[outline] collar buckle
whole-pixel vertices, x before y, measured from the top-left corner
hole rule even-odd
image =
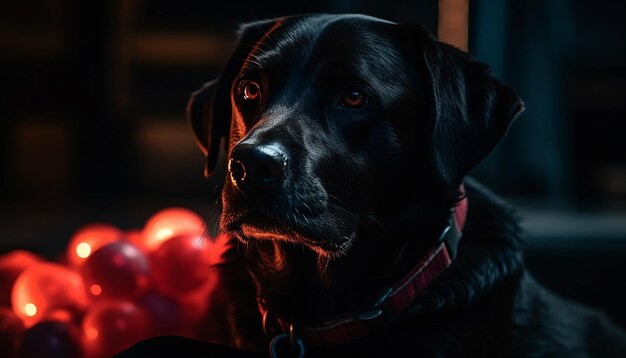
[[[288,357],[292,357],[303,358],[306,352],[305,345],[301,338],[294,333],[294,325],[290,323],[289,333],[283,333],[276,336],[270,341],[269,348],[271,358]]]
[[[372,306],[372,309],[367,310],[363,312],[359,313],[355,316],[358,320],[365,321],[370,321],[384,315],[389,317],[389,311],[385,303],[386,299],[390,296],[392,292],[392,288],[388,288],[377,300]]]

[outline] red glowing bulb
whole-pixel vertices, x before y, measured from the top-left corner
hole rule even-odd
[[[0,256],[0,305],[9,306],[11,305],[11,294],[14,283],[18,276],[27,268],[43,261],[43,259],[29,252],[22,250],[16,250]]]
[[[89,297],[92,299],[119,298],[132,299],[138,297],[144,292],[148,285],[149,262],[144,254],[137,247],[126,241],[117,241],[102,247],[91,255],[83,265],[81,271]]]
[[[183,208],[174,207],[161,210],[153,215],[147,222],[142,232],[142,239],[143,245],[149,251],[156,251],[161,244],[171,238],[176,236],[187,235],[200,235],[205,231],[205,226],[204,222],[200,216],[191,210]]]
[[[69,262],[77,267],[82,265],[88,257],[101,247],[112,242],[118,241],[123,237],[123,233],[114,226],[106,224],[90,224],[78,229],[73,235],[67,248],[67,257]]]
[[[152,333],[152,319],[148,311],[128,301],[103,301],[96,304],[87,311],[82,324],[83,340],[87,356],[92,358],[101,357],[109,357],[121,351],[142,340],[150,337]]]
[[[31,326],[53,311],[59,309],[64,309],[72,311],[78,311],[84,308],[86,304],[83,281],[79,274],[58,264],[46,263],[40,263],[25,270],[17,279],[13,287],[12,298],[12,305],[14,313],[25,322],[26,328]]]
[[[160,292],[169,297],[174,297],[188,293],[201,287],[208,278],[210,270],[210,249],[208,240],[199,235],[194,235],[190,236],[179,236],[171,238],[162,244],[150,257],[151,261],[154,281],[157,288]]]

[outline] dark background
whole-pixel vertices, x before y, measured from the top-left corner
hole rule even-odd
[[[98,1],[60,0],[54,1],[5,2],[0,13],[0,253],[21,247],[53,258],[61,253],[75,228],[91,222],[106,221],[125,229],[141,227],[150,214],[165,206],[182,205],[207,214],[218,178],[202,179],[203,158],[194,141],[183,114],[189,94],[217,74],[233,49],[236,27],[239,22],[304,12],[360,12],[397,21],[419,21],[435,32],[437,19],[437,1],[232,1],[163,2],[132,0]],[[607,0],[523,0],[471,1],[469,51],[492,66],[494,76],[516,88],[528,107],[499,148],[472,174],[517,206],[528,233],[527,258],[531,271],[555,291],[603,309],[622,325],[626,325],[626,279],[626,148],[625,140],[626,100],[626,2]]]

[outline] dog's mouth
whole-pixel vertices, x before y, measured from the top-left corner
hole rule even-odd
[[[240,241],[247,244],[256,240],[270,240],[281,241],[297,245],[304,245],[318,254],[322,256],[336,256],[344,252],[350,244],[355,234],[342,236],[341,240],[337,240],[324,235],[319,229],[311,228],[263,213],[253,212],[243,212],[233,216],[223,222],[222,227]]]
[[[238,218],[227,224],[227,230],[236,235],[244,241],[249,241],[253,239],[264,240],[292,240],[300,235],[292,229],[289,225],[285,225],[282,221],[265,214],[257,213],[244,213]]]

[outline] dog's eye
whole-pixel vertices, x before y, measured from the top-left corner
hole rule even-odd
[[[341,101],[342,105],[346,107],[353,108],[358,108],[362,107],[367,103],[368,99],[366,94],[361,90],[357,88],[349,88],[343,95]]]
[[[260,95],[260,85],[255,82],[251,81],[247,81],[244,85],[243,90],[243,99],[247,101],[254,101],[259,99]]]

